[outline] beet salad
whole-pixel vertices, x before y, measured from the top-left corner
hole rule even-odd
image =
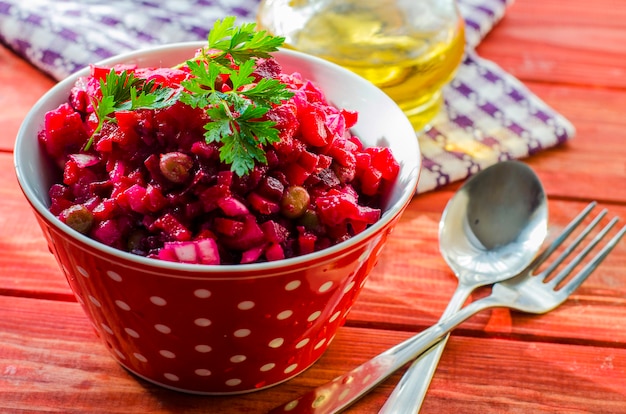
[[[349,130],[357,121],[357,113],[331,105],[317,86],[297,73],[286,74],[271,55],[285,40],[255,31],[253,23],[235,27],[233,17],[216,22],[208,38],[208,44],[189,60],[171,68],[145,68],[133,66],[92,67],[91,74],[76,81],[67,102],[47,113],[38,139],[50,158],[59,166],[61,179],[49,189],[51,212],[70,227],[102,243],[135,254],[162,260],[206,264],[235,264],[278,260],[310,253],[337,244],[363,231],[380,218],[382,200],[398,174],[399,166],[388,148],[365,148]]]

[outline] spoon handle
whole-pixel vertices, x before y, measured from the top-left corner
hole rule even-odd
[[[405,373],[384,405],[379,412],[379,414],[409,413],[418,413],[421,407],[433,376],[450,334],[447,334],[436,344],[426,352],[417,358]],[[460,283],[454,293],[441,317],[440,322],[458,312],[476,286],[470,286]]]
[[[434,325],[429,328],[380,354],[354,369],[306,393],[294,400],[270,410],[267,414],[325,414],[336,413],[347,407],[371,390],[401,367],[426,351],[450,331],[477,312],[496,306],[503,306],[502,301],[490,295],[475,302],[471,303],[450,317]]]

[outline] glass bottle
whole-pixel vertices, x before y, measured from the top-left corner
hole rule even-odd
[[[372,82],[388,94],[403,110],[417,130],[427,124],[442,107],[441,89],[453,76],[462,58],[465,44],[463,20],[459,13],[455,0],[262,0],[257,17],[258,27],[272,34],[285,37],[285,46],[327,59],[351,70]]]

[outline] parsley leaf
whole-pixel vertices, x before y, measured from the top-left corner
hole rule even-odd
[[[247,174],[254,168],[256,162],[267,163],[263,146],[279,141],[279,134],[275,122],[262,119],[272,106],[292,97],[294,93],[287,89],[286,85],[275,79],[262,78],[255,80],[256,58],[266,58],[283,43],[284,38],[270,36],[264,31],[256,32],[254,23],[234,27],[235,17],[229,17],[221,21],[217,21],[208,36],[208,45],[197,58],[186,63],[192,76],[181,84],[186,90],[181,93],[180,99],[183,103],[205,110],[210,120],[205,126],[205,138],[207,142],[221,143],[220,152],[220,160],[231,165],[231,170],[240,176]],[[228,87],[223,87],[225,81]]]
[[[238,26],[234,26],[236,18],[230,15],[223,20],[216,21],[208,36],[208,43],[207,50],[216,50],[220,52],[211,57],[220,63],[227,63],[227,56],[231,56],[236,63],[241,63],[256,57],[268,58],[271,57],[271,52],[275,52],[284,42],[284,38],[270,35],[265,31],[256,31],[256,23],[246,23]]]
[[[98,124],[82,150],[88,151],[92,144],[95,136],[102,128],[105,122],[114,120],[113,116],[116,111],[123,110],[150,109],[157,109],[169,106],[177,100],[179,92],[175,90],[156,85],[154,81],[148,81],[137,77],[131,72],[124,70],[118,73],[112,67],[104,79],[100,79],[101,99],[93,98],[92,103]]]

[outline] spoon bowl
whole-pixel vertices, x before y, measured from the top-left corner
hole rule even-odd
[[[442,215],[439,228],[439,243],[442,256],[458,277],[471,278],[474,283],[489,284],[504,280],[518,273],[527,266],[537,253],[547,234],[547,219],[548,211],[545,193],[540,181],[532,169],[522,162],[514,161],[506,161],[494,165],[478,173],[464,184],[448,203]]]

